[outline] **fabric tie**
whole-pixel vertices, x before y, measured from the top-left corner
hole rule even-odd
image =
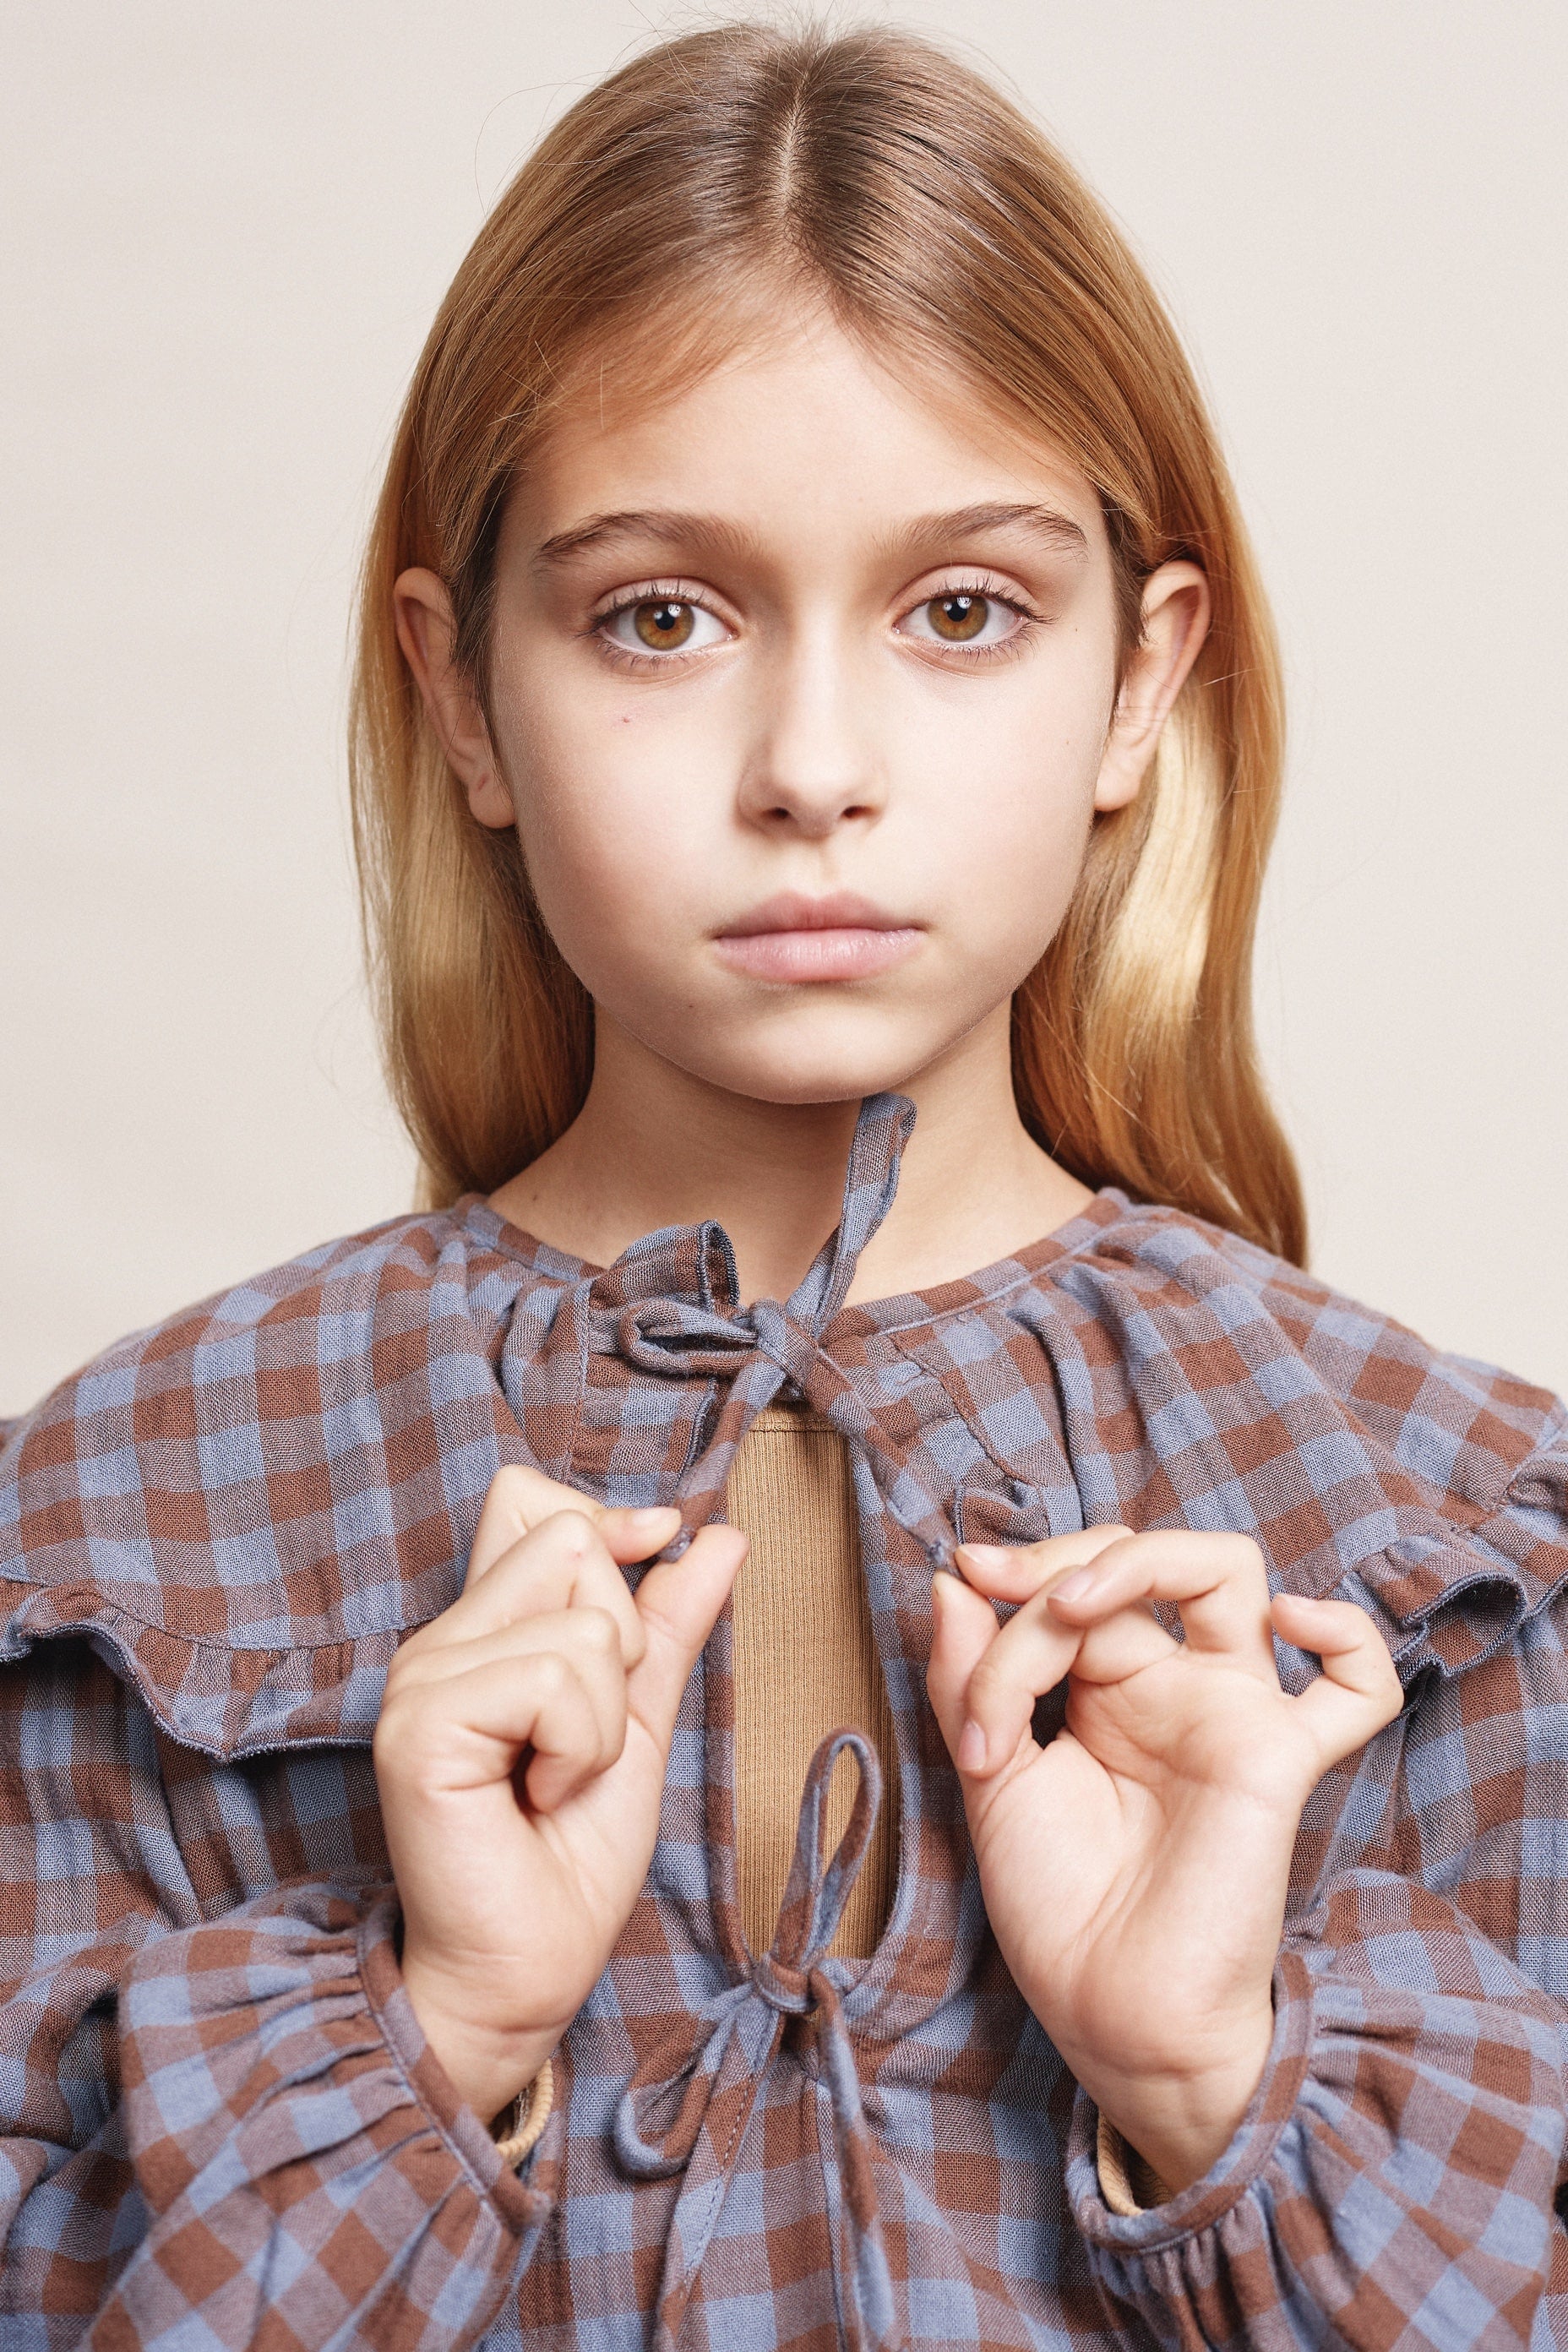
[[[734,1375],[747,1359],[763,1356],[780,1377],[801,1381],[817,1358],[816,1339],[839,1308],[849,1289],[860,1255],[885,1218],[895,1198],[902,1153],[915,1121],[914,1105],[904,1096],[887,1092],[867,1096],[860,1106],[848,1155],[838,1223],[787,1302],[759,1298],[749,1308],[739,1306],[739,1279],[732,1244],[721,1223],[710,1219],[691,1232],[696,1244],[696,1292],[635,1297],[616,1314],[616,1351],[641,1370],[675,1378]],[[649,1238],[647,1246],[680,1234],[680,1228]]]
[[[629,2084],[616,2107],[614,2142],[620,2163],[633,2178],[659,2179],[685,2174],[669,2226],[657,2310],[657,2352],[673,2352],[704,2253],[713,2235],[752,2116],[789,2017],[815,2015],[820,2077],[829,2101],[839,2179],[842,2240],[835,2254],[852,2352],[897,2352],[901,2342],[876,2200],[872,2151],[838,1989],[823,1962],[863,1860],[882,1798],[876,1750],[859,1732],[842,1728],[823,1741],[813,1758],[805,1785],[795,1853],[772,1947],[742,1980],[726,1988],[693,2014],[700,2030],[690,2052],[674,2072]],[[834,1769],[846,1748],[858,1758],[860,1782],[844,1836],[829,1860],[823,1853],[826,1801]]]
[[[803,1386],[817,1353],[814,1339],[775,1300],[763,1299],[730,1317],[711,1312],[679,1297],[663,1297],[637,1302],[623,1310],[616,1328],[618,1351],[639,1369],[673,1376],[733,1374],[746,1358],[762,1354],[782,1373]],[[728,1251],[730,1244],[720,1226],[712,1230]]]
[[[834,1423],[846,1438],[886,1457],[896,1478],[903,1460],[846,1372],[821,1346],[821,1336],[844,1304],[862,1253],[895,1199],[903,1149],[915,1123],[915,1106],[904,1096],[880,1092],[862,1098],[851,1140],[838,1224],[787,1300],[762,1297],[742,1307],[733,1245],[717,1220],[650,1233],[569,1296],[531,1371],[526,1425],[541,1468],[610,1497],[614,1480],[667,1478],[679,1450],[681,1466],[660,1497],[679,1503],[684,1524],[662,1557],[678,1558],[721,1503],[734,1454],[755,1414],[790,1387]],[[629,1440],[614,1378],[600,1386],[583,1369],[594,1355],[611,1356],[668,1393],[649,1400]]]

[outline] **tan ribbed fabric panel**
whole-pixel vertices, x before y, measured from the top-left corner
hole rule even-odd
[[[889,1912],[897,1871],[898,1769],[896,1738],[861,1570],[858,1519],[846,1442],[829,1422],[804,1404],[768,1406],[755,1417],[736,1454],[726,1493],[725,1516],[752,1539],[733,1597],[738,1889],[744,1933],[757,1954],[769,1948],[794,1850],[801,1794],[810,1759],[825,1736],[846,1726],[867,1733],[881,1763],[885,1795],[877,1828],[830,1949],[842,1957],[868,1958],[879,1939]],[[846,1827],[857,1784],[855,1762],[848,1758],[836,1773],[828,1806],[829,1853]]]

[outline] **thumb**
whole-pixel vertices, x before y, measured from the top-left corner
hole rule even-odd
[[[701,1529],[680,1558],[658,1564],[643,1578],[635,1596],[647,1637],[647,1653],[627,1679],[628,1706],[667,1752],[680,1699],[699,1654],[711,1633],[750,1547],[750,1538],[740,1528],[716,1522]]]

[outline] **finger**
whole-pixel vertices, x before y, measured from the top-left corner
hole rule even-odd
[[[1054,1582],[1047,1596],[1050,1611],[1065,1622],[1082,1628],[1151,1600],[1173,1602],[1179,1607],[1185,1642],[1193,1653],[1220,1654],[1275,1681],[1267,1573],[1260,1547],[1245,1535],[1174,1529],[1148,1532],[1113,1542],[1094,1563]]]
[[[679,1526],[680,1513],[673,1507],[637,1509],[604,1505],[593,1496],[557,1481],[527,1465],[504,1465],[491,1481],[479,1521],[465,1579],[465,1591],[482,1580],[517,1542],[555,1514],[564,1510],[579,1512],[595,1526],[613,1558],[626,1564],[645,1559],[671,1539]]]
[[[397,1696],[407,1690],[432,1690],[455,1682],[474,1669],[493,1661],[516,1660],[556,1650],[568,1659],[590,1688],[609,1693],[618,1685],[623,1694],[626,1676],[618,1626],[608,1612],[589,1607],[543,1612],[484,1633],[476,1637],[416,1653],[408,1648],[399,1653],[389,1678],[388,1691]]]
[[[1020,1611],[999,1633],[971,1676],[965,1700],[965,1718],[953,1760],[973,1778],[989,1777],[1011,1760],[1026,1739],[1032,1738],[1031,1721],[1036,1702],[1070,1673],[1075,1681],[1106,1685],[1120,1682],[1175,1654],[1178,1647],[1144,1607],[1136,1605],[1082,1629],[1065,1622],[1051,1610],[1049,1590]]]
[[[1111,1544],[1133,1533],[1121,1526],[1103,1526],[1081,1529],[1028,1545],[1014,1547],[965,1544],[956,1547],[953,1557],[967,1584],[994,1601],[1024,1602],[1031,1599],[1047,1584],[1076,1569],[1089,1564]]]
[[[533,1752],[525,1772],[523,1784],[528,1802],[536,1812],[550,1814],[617,1760],[624,1749],[627,1717],[626,1677],[622,1670],[595,1679],[566,1651],[555,1650],[530,1659],[479,1671],[529,1675],[538,1667],[556,1670],[556,1682],[541,1701],[527,1741]]]
[[[680,1558],[657,1565],[642,1580],[635,1598],[647,1645],[641,1662],[628,1679],[628,1699],[634,1712],[667,1754],[682,1693],[750,1549],[750,1539],[741,1529],[715,1521],[700,1530]]]
[[[465,1591],[477,1583],[516,1542],[553,1512],[571,1507],[589,1515],[595,1508],[594,1499],[525,1465],[508,1465],[500,1469],[490,1482],[479,1517],[465,1577]]]
[[[958,1578],[938,1572],[931,1583],[933,1630],[927,1675],[927,1693],[951,1755],[955,1758],[965,1718],[965,1697],[973,1673],[1001,1631],[994,1608],[979,1593],[969,1590]]]
[[[1123,1682],[1148,1667],[1163,1664],[1181,1654],[1181,1646],[1163,1628],[1145,1604],[1139,1601],[1079,1631],[1079,1646],[1071,1669],[1075,1682],[1107,1686]],[[1068,1622],[1042,1603],[1042,1613],[1058,1627],[1071,1631]]]
[[[967,1779],[987,1779],[1014,1759],[1021,1745],[1032,1740],[1031,1719],[1036,1701],[1074,1668],[1084,1639],[1081,1632],[1054,1620],[1037,1600],[994,1633],[967,1675],[955,1737],[943,1730],[957,1769]],[[979,1624],[971,1611],[988,1607],[974,1595],[944,1595],[946,1612],[954,1620],[962,1605],[972,1625],[971,1643],[978,1642]],[[1146,1621],[1156,1638],[1164,1639],[1152,1621]]]
[[[445,1684],[402,1693],[377,1727],[377,1770],[395,1787],[423,1798],[487,1787],[510,1777],[524,1749],[534,1749],[524,1783],[531,1805],[548,1812],[615,1760],[625,1743],[626,1677],[619,1675],[611,1687],[594,1690],[560,1649],[525,1656],[490,1658]]]
[[[1324,1671],[1291,1705],[1296,1720],[1309,1729],[1317,1749],[1320,1775],[1359,1748],[1398,1715],[1404,1703],[1403,1688],[1387,1646],[1367,1612],[1354,1603],[1311,1600],[1299,1595],[1280,1594],[1273,1603],[1273,1622],[1284,1640],[1319,1657]]]
[[[595,1521],[585,1510],[562,1508],[543,1519],[507,1550],[421,1636],[425,1645],[465,1640],[536,1612],[581,1603],[606,1611],[621,1628],[624,1659],[628,1666],[641,1659],[645,1634],[623,1571],[606,1542],[604,1518]],[[647,1549],[655,1549],[670,1536],[678,1515],[659,1513]]]

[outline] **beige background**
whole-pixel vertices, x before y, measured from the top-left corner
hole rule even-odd
[[[4,698],[0,698],[0,1411],[17,1410],[102,1343],[250,1270],[408,1205],[412,1160],[384,1101],[363,1004],[343,819],[342,710],[347,617],[359,536],[400,392],[441,291],[485,210],[542,124],[653,29],[694,18],[611,0],[10,0],[0,37]],[[1444,1344],[1566,1389],[1563,659],[1564,197],[1560,166],[1565,28],[1560,0],[1206,5],[1205,0],[940,0],[860,12],[948,30],[1013,79],[1128,224],[1194,348],[1226,433],[1284,627],[1294,699],[1292,782],[1258,969],[1267,1051],[1310,1188],[1317,1269]]]

